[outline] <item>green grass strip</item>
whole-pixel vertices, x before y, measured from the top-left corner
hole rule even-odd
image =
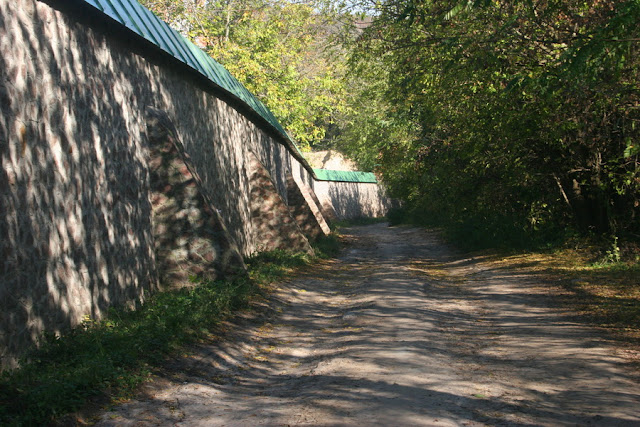
[[[219,323],[235,311],[248,307],[251,299],[266,291],[267,285],[284,277],[294,268],[309,264],[313,259],[305,254],[292,254],[282,250],[260,254],[247,260],[249,271],[247,276],[230,281],[199,282],[190,288],[154,294],[140,309],[133,311],[112,309],[104,320],[98,321],[87,320],[83,325],[60,337],[45,337],[41,346],[29,354],[20,369],[3,373],[0,379],[0,425],[23,426],[52,424],[64,416],[81,408],[97,396],[118,399],[130,396],[142,382],[148,378],[153,368],[161,365],[167,357],[186,345],[208,337]],[[316,253],[323,254],[323,249],[316,249]]]

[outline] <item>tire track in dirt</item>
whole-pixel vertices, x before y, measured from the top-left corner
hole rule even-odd
[[[551,306],[547,296],[539,291],[533,278],[508,270],[495,269],[477,260],[458,257],[429,232],[412,228],[389,228],[382,224],[343,230],[351,243],[341,258],[318,265],[281,286],[270,301],[270,307],[258,318],[238,318],[223,342],[196,348],[190,356],[174,361],[163,377],[148,385],[140,397],[104,413],[98,425],[182,425],[186,426],[237,425],[514,425],[640,425],[640,388],[635,374],[596,331],[573,322],[569,314]]]

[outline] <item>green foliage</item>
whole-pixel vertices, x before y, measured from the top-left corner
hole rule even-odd
[[[338,42],[349,27],[340,21],[343,16],[339,7],[328,1],[314,0],[303,2],[252,0],[220,0],[208,2],[183,0],[145,0],[144,4],[183,33],[224,66],[271,110],[287,131],[304,149],[323,144],[332,137],[332,130],[346,111],[347,91],[343,77],[345,70],[345,54]]]
[[[388,221],[390,226],[397,225],[409,222],[408,219],[408,213],[406,209],[402,207],[397,208],[393,208],[388,211],[387,215]]]
[[[547,242],[576,230],[581,233],[612,233],[628,239],[640,234],[640,158],[638,149],[640,112],[640,90],[638,86],[640,1],[606,1],[591,5],[579,1],[546,2],[468,2],[395,0],[379,3],[373,24],[362,33],[351,60],[352,80],[364,82],[362,91],[352,98],[353,109],[363,113],[346,131],[341,145],[361,163],[379,170],[392,195],[405,200],[409,219],[442,227],[460,240],[486,246],[501,244],[520,246]]]
[[[270,284],[286,276],[293,269],[310,263],[312,259],[307,253],[294,253],[282,250],[276,250],[272,251],[258,253],[247,259],[247,265],[249,269],[249,277],[256,282],[264,284]]]
[[[592,265],[597,268],[607,266],[613,264],[619,264],[621,261],[621,250],[618,244],[618,237],[613,235],[612,241],[608,250],[606,250],[605,255],[597,262]]]
[[[137,311],[111,310],[106,319],[97,322],[87,318],[82,326],[60,337],[49,335],[38,349],[29,354],[18,370],[3,373],[0,379],[0,425],[46,425],[79,408],[95,397],[107,396],[114,399],[129,396],[154,368],[160,366],[166,358],[187,344],[211,336],[219,322],[237,310],[247,308],[251,298],[263,292],[267,285],[284,277],[294,268],[305,265],[313,260],[307,255],[280,251],[257,254],[248,260],[249,276],[230,281],[200,282],[189,288],[155,294]]]
[[[322,236],[313,242],[313,246],[315,253],[318,258],[323,259],[335,258],[340,254],[342,246],[339,240],[338,235],[334,232],[327,236]]]
[[[322,22],[328,17],[318,15],[311,4],[296,4],[283,2],[272,4],[268,7],[247,13],[235,24],[229,40],[213,44],[209,50],[210,54],[220,62],[251,91],[259,97],[272,111],[295,140],[304,146],[322,141],[333,114],[341,110],[344,98],[344,89],[341,78],[341,62],[333,60],[324,45],[330,42],[331,34],[327,33],[327,23]]]

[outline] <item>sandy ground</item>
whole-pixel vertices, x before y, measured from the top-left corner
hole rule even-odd
[[[217,344],[195,348],[191,354],[171,363],[165,373],[147,386],[139,398],[116,407],[103,414],[98,426],[147,425],[211,426],[295,425],[476,426],[640,425],[640,389],[637,375],[600,332],[573,321],[571,314],[553,306],[550,296],[529,276],[483,264],[481,260],[461,258],[441,244],[433,234],[417,229],[388,227],[382,224],[343,230],[351,243],[341,258],[317,266],[281,286],[261,314],[238,319],[230,326],[225,340]]]

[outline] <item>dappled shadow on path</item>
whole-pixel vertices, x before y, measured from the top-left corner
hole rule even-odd
[[[544,295],[533,295],[528,278],[506,270],[495,276],[473,260],[462,261],[429,234],[414,230],[377,225],[350,229],[352,244],[340,260],[330,261],[284,285],[274,300],[270,314],[241,325],[230,333],[234,340],[214,346],[205,346],[167,372],[164,389],[152,388],[147,400],[134,402],[115,411],[104,425],[134,423],[151,416],[154,422],[184,421],[188,425],[309,424],[334,425],[486,425],[639,425],[640,394],[636,379],[593,331],[575,323],[569,314],[549,307]]]

